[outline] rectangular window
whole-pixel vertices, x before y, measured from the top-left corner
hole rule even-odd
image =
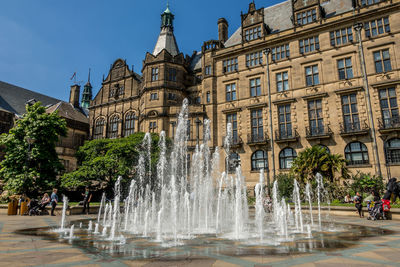
[[[237,113],[233,113],[231,114],[227,114],[226,120],[227,118],[227,124],[230,123],[231,123],[232,127],[232,131],[233,143],[236,144],[238,143],[238,126],[237,117]]]
[[[379,95],[381,111],[383,122],[384,127],[387,128],[391,128],[391,126],[395,125],[400,123],[399,119],[399,114],[396,91],[394,87],[389,87],[391,88],[380,89],[379,91]]]
[[[261,96],[261,83],[260,78],[250,79],[250,89],[251,97]]]
[[[278,113],[279,127],[279,131],[280,139],[288,139],[293,137],[292,131],[291,114],[291,104],[287,104],[285,105],[278,106]]]
[[[168,100],[176,100],[176,94],[172,93],[168,93]]]
[[[263,129],[263,122],[262,109],[258,109],[256,110],[251,110],[251,135],[252,141],[263,141],[264,136]]]
[[[319,37],[317,36],[309,38],[300,40],[299,41],[299,49],[301,54],[308,53],[320,49],[319,42]]]
[[[381,18],[367,22],[364,23],[365,35],[367,37],[376,36],[381,34],[390,32],[390,28],[389,21],[388,17],[383,17],[385,18]]]
[[[249,54],[246,55],[246,66],[249,67],[257,66],[263,63],[263,56],[262,51],[258,51],[260,52],[257,52]]]
[[[350,132],[360,130],[360,125],[358,109],[357,104],[357,98],[355,93],[347,95],[344,95],[341,97],[342,105],[344,128],[346,132]]]
[[[224,74],[225,72],[229,73],[230,72],[237,71],[238,69],[238,60],[237,58],[234,58],[230,59],[223,61],[223,70]]]
[[[191,140],[191,124],[190,120],[187,120],[187,126],[186,131],[187,139],[190,140]]]
[[[297,25],[303,25],[311,23],[317,20],[317,13],[315,7],[314,9],[308,10],[301,12],[297,13],[296,15]]]
[[[289,58],[290,54],[289,44],[279,46],[275,47],[274,46],[271,50],[271,57],[272,61],[277,61],[282,59]]]
[[[337,46],[346,44],[350,42],[353,42],[353,36],[352,27],[348,27],[346,28],[338,29],[338,30],[330,32],[330,42],[332,46]]]
[[[170,81],[176,81],[177,74],[177,70],[174,68],[170,68],[168,69],[168,73],[167,80]]]
[[[375,66],[376,72],[377,73],[387,72],[392,70],[390,58],[389,49],[387,49],[383,50],[377,51],[373,53]]]
[[[151,80],[154,81],[158,81],[159,68],[157,66],[156,68],[152,68],[152,75]]]
[[[210,94],[209,90],[206,94],[206,102],[209,103],[210,103]]]
[[[195,104],[201,104],[201,97],[196,97],[195,100]]]
[[[205,75],[212,75],[212,69],[211,65],[209,65],[205,67]]]
[[[250,29],[246,29],[245,32],[245,40],[247,41],[251,41],[262,37],[262,30],[261,26],[258,26]]]
[[[339,81],[340,80],[350,79],[353,78],[353,74],[351,58],[350,56],[349,58],[341,59],[338,60],[337,63],[339,77]]]
[[[361,4],[362,6],[366,6],[374,4],[381,2],[381,0],[361,0]]]
[[[226,85],[226,101],[231,101],[236,100],[236,84],[234,83],[232,84],[230,84]]]
[[[317,85],[321,82],[319,82],[319,78],[318,65],[314,65],[312,66],[308,66],[305,68],[306,82],[306,86],[312,86]]]
[[[158,93],[151,93],[150,98],[150,100],[157,100],[158,98]]]
[[[149,125],[149,130],[150,132],[154,132],[157,126],[155,120],[154,122],[150,122]]]
[[[321,98],[316,100],[312,100],[308,101],[308,108],[309,120],[310,134],[314,136],[315,135],[319,135],[323,133],[324,133],[324,127],[322,113],[322,102]]]
[[[276,76],[277,91],[280,92],[284,91],[289,90],[288,73],[286,70],[285,72],[277,73]]]

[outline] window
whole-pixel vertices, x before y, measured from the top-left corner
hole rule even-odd
[[[338,29],[338,30],[330,32],[330,42],[332,46],[335,46],[347,44],[349,42],[353,42],[353,36],[352,27],[348,27],[346,28]]]
[[[168,93],[168,100],[176,100],[176,94],[172,93]]]
[[[115,115],[110,118],[108,132],[108,137],[112,139],[117,138],[118,134],[118,128],[119,120],[119,116]]]
[[[153,122],[149,122],[149,132],[154,132],[157,127],[157,125],[155,121],[151,121]]]
[[[312,65],[314,66],[309,66],[305,68],[306,80],[306,86],[312,86],[317,85],[320,83],[319,80],[319,76],[318,65]]]
[[[302,12],[297,13],[296,17],[298,26],[299,25],[304,25],[310,23],[311,23],[317,20],[316,10],[315,8],[313,9]]]
[[[300,53],[302,54],[310,52],[317,50],[319,50],[319,40],[318,36],[314,36],[316,37],[313,37],[305,39],[299,41]]]
[[[288,139],[293,137],[292,131],[291,114],[291,104],[288,104],[284,105],[278,106],[278,115],[279,127],[279,131],[280,139]]]
[[[400,123],[399,113],[396,92],[394,87],[389,88],[381,89],[379,90],[379,94],[380,104],[383,122],[383,126],[386,128],[391,128],[395,125]]]
[[[353,74],[351,57],[347,58],[338,60],[337,63],[338,68],[339,80],[342,80],[349,79],[353,78]]]
[[[266,152],[262,150],[258,150],[253,153],[251,157],[251,170],[253,171],[257,171],[262,169],[265,170],[268,168],[267,158],[267,154]]]
[[[190,139],[191,137],[191,124],[190,120],[187,120],[186,129],[187,140],[192,140]]]
[[[263,126],[263,122],[262,109],[258,109],[256,110],[251,110],[251,138],[253,142],[263,141],[264,139]]]
[[[285,58],[289,58],[290,54],[289,44],[279,46],[275,47],[274,46],[271,50],[271,57],[272,61],[277,61]]]
[[[369,164],[368,152],[367,148],[364,143],[358,142],[353,142],[348,144],[345,148],[345,158],[348,162],[347,165],[360,165]]]
[[[233,143],[236,144],[238,143],[238,126],[237,117],[237,113],[233,113],[231,114],[227,114],[226,118],[227,122],[228,123],[226,124],[231,123],[232,129],[232,135]]]
[[[177,70],[174,68],[169,68],[168,71],[168,75],[167,77],[168,81],[172,81],[176,82],[177,74]]]
[[[257,52],[249,54],[246,55],[246,65],[247,67],[251,67],[259,65],[263,63],[263,55],[261,51],[260,51],[258,52]]]
[[[389,51],[390,50],[386,49],[384,50],[377,51],[373,53],[376,72],[376,73],[380,73],[390,71],[392,70]]]
[[[212,75],[212,69],[211,65],[209,65],[205,67],[205,75]]]
[[[328,147],[322,144],[319,144],[316,146],[320,147],[320,148],[325,150],[326,152],[326,153],[330,154],[330,151]]]
[[[386,142],[385,143],[385,148],[386,162],[389,164],[400,164],[400,139],[398,138],[393,138],[395,139],[391,139]]]
[[[276,75],[277,91],[280,92],[289,90],[288,73],[286,70],[285,72],[277,73]]]
[[[103,138],[103,134],[104,130],[105,120],[102,118],[101,118],[97,120],[95,124],[94,135],[94,139],[101,139]]]
[[[150,100],[157,100],[158,98],[158,93],[151,93],[150,98]]]
[[[294,160],[295,159],[297,155],[294,149],[293,149],[289,147],[284,149],[279,153],[279,157],[280,169],[290,169]]]
[[[240,158],[239,154],[235,153],[231,153],[227,158],[226,167],[226,171],[227,169],[228,173],[234,173],[239,164],[240,160]]]
[[[210,94],[209,90],[206,94],[206,102],[209,103],[210,103]]]
[[[246,29],[245,32],[245,40],[248,41],[254,40],[262,37],[261,26],[258,26],[250,29]]]
[[[346,132],[351,132],[355,131],[360,130],[360,124],[358,110],[356,93],[348,95],[343,95],[341,98],[342,104],[342,108],[344,124],[344,128]]]
[[[159,71],[158,67],[154,68],[152,68],[152,74],[151,81],[158,81],[158,77]]]
[[[373,20],[369,22],[365,22],[364,24],[365,32],[365,36],[368,37],[375,36],[381,34],[390,32],[390,28],[389,21],[388,17],[383,17],[385,18],[380,18],[376,20]]]
[[[227,84],[226,87],[226,101],[231,101],[236,100],[236,84]]]
[[[226,72],[230,73],[229,72],[237,71],[238,69],[238,60],[237,58],[234,58],[230,59],[223,61],[223,70],[224,74]]]
[[[319,135],[323,133],[324,133],[324,127],[322,113],[322,101],[321,99],[318,99],[314,100],[309,100],[308,103],[308,109],[309,121],[310,133],[312,136]]]
[[[261,96],[261,83],[260,78],[250,79],[250,89],[251,97]]]
[[[129,112],[125,117],[124,132],[124,136],[126,137],[132,135],[134,132],[134,125],[136,117],[134,112]]]
[[[201,97],[195,97],[195,102],[194,100],[195,104],[201,104]]]
[[[361,4],[362,6],[366,6],[374,4],[381,2],[381,0],[361,0]]]

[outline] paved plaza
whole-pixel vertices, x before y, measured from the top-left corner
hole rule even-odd
[[[393,232],[391,234],[373,237],[368,237],[354,242],[347,240],[349,247],[330,251],[319,251],[311,253],[296,253],[292,255],[275,255],[271,256],[249,255],[240,256],[211,252],[200,246],[190,248],[191,256],[182,257],[184,248],[177,247],[168,249],[161,257],[143,260],[128,256],[113,258],[106,253],[93,250],[89,251],[77,246],[72,245],[67,242],[60,242],[53,240],[47,240],[41,236],[27,235],[21,234],[20,230],[41,227],[57,227],[60,217],[40,216],[35,217],[13,216],[0,215],[0,266],[109,266],[233,266],[358,266],[400,266],[400,221],[370,221],[351,216],[334,216],[336,221],[346,223],[374,227],[378,226]],[[70,216],[69,220],[87,219],[87,216]]]

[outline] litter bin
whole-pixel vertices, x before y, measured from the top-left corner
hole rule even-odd
[[[26,198],[25,200],[21,202],[20,207],[20,215],[25,215],[26,211],[27,213],[28,208],[28,204],[30,201],[30,199]]]
[[[8,204],[8,215],[17,215],[18,203],[19,202],[15,199],[11,199],[9,203]]]

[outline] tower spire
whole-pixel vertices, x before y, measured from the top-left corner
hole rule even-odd
[[[161,14],[161,31],[159,36],[155,47],[153,51],[153,55],[156,56],[164,49],[168,51],[171,55],[175,56],[180,53],[179,52],[179,51],[173,31],[173,26],[174,16],[171,11],[169,7],[170,2],[167,0],[167,7],[165,11]]]
[[[84,89],[82,95],[81,107],[84,108],[88,108],[92,99],[92,86],[90,82],[91,69],[89,68],[88,76],[88,80],[86,84],[84,85]]]

